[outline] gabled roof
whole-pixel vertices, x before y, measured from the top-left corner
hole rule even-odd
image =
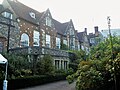
[[[35,24],[39,24],[38,23],[41,17],[44,12],[42,13],[39,12],[23,4],[18,1],[11,0],[7,0],[9,4],[15,13],[18,17],[19,18],[20,18],[24,19]],[[35,18],[37,19],[31,18],[31,17],[29,13],[31,12],[35,14]]]
[[[4,11],[5,10],[3,6],[3,5],[0,4],[0,13]]]
[[[61,23],[54,19],[53,18],[53,22],[55,26],[55,28],[60,35],[61,33],[63,36],[68,25],[68,22],[64,23]]]
[[[79,42],[84,42],[84,32],[81,32],[77,33],[78,38]]]
[[[95,38],[95,34],[91,33],[90,32],[88,36],[90,40],[90,38]]]
[[[0,5],[0,16],[4,17],[3,16],[2,13],[7,12],[12,14],[12,11],[8,8],[4,8],[4,6],[2,5]]]
[[[27,6],[16,0],[3,0],[6,2],[7,1],[11,8],[14,13],[16,14],[17,18],[20,18],[30,22],[34,24],[38,24],[42,19],[42,17],[43,19],[45,15],[48,11],[49,13],[49,9],[43,12],[41,12],[41,13]],[[59,34],[63,35],[67,35],[65,33],[68,29],[69,31],[69,25],[72,25],[70,24],[74,25],[73,24],[72,20],[69,21],[64,23],[61,23],[54,19],[52,20],[55,26],[55,28]],[[34,13],[35,14],[35,18],[33,18],[30,16],[30,12]],[[74,26],[73,27],[74,29]]]
[[[13,13],[10,9],[6,8],[7,9],[3,10],[9,13],[13,14]]]

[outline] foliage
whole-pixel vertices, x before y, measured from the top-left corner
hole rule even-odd
[[[71,50],[73,51],[68,51],[69,53],[69,58],[71,62],[69,63],[69,67],[73,69],[75,73],[78,67],[78,63],[79,65],[80,61],[89,59],[88,58],[88,56],[87,56],[85,51],[81,50],[77,51],[78,50]]]
[[[68,50],[68,46],[65,44],[61,43],[60,49],[63,50]]]
[[[111,38],[106,39],[104,42],[98,43],[100,44],[96,46],[91,48],[89,55],[89,59],[85,61],[83,60],[85,59],[81,60],[80,61],[80,62],[78,66],[78,68],[76,72],[76,73],[73,74],[68,76],[67,78],[69,83],[73,83],[71,82],[76,81],[76,89],[79,90],[83,90],[95,88],[99,88],[102,85],[106,83],[110,83],[109,82],[114,80],[118,78],[114,78],[117,76],[120,76],[120,38],[115,36],[113,37],[112,38],[112,43],[110,39]]]
[[[1,65],[0,66],[0,79],[3,79],[4,72],[5,70],[5,66]]]
[[[69,68],[66,70],[63,69],[55,70],[55,75],[70,75],[74,73],[73,69],[71,68]]]
[[[40,75],[30,76],[20,77],[13,79],[9,79],[8,82],[9,82],[8,85],[8,90],[16,90],[22,88],[30,87],[38,85],[40,85],[53,82],[63,80],[65,80],[66,75],[64,75],[60,74],[62,75]],[[2,85],[3,85],[0,79],[0,90],[2,90]]]
[[[83,90],[87,89],[92,88],[100,84],[101,83],[103,83],[101,81],[103,80],[101,72],[98,70],[97,71],[98,68],[97,67],[99,66],[95,65],[97,64],[92,61],[83,61],[81,62],[80,62],[79,66],[78,70],[79,69],[76,73],[78,76],[78,78],[76,82],[76,89],[79,90]]]
[[[78,63],[82,60],[87,60],[88,56],[87,57],[86,52],[81,49],[82,50],[77,51],[79,50],[75,50],[69,51],[68,52],[73,54],[73,56],[70,56],[72,57],[69,59],[73,59],[75,60],[71,60],[73,62],[77,64],[80,64]],[[75,58],[71,58],[73,57],[74,57]]]
[[[26,57],[28,57],[24,55],[24,57],[22,54],[22,56],[9,53],[10,54],[6,53],[3,53],[4,57],[8,59],[9,64],[8,67],[8,76],[9,78],[22,77],[25,75],[29,75],[28,74],[30,75],[31,74],[31,70],[29,68],[29,63]]]
[[[70,62],[69,65],[69,67],[73,69],[73,70],[75,73],[78,67],[78,64]]]
[[[47,75],[54,74],[55,69],[54,71],[53,58],[49,55],[45,55],[37,64],[37,68],[38,74],[46,74]]]

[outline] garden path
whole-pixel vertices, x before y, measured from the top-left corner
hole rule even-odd
[[[28,88],[22,89],[18,89],[21,90],[75,90],[75,83],[70,84],[69,85],[67,81],[60,81],[52,83],[51,83],[38,86]]]

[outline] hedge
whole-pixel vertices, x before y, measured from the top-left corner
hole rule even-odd
[[[8,80],[8,90],[13,90],[23,88],[35,86],[40,85],[47,83],[53,82],[61,80],[65,80],[66,79],[66,75],[54,75],[56,76],[52,75],[42,75],[40,76],[31,76],[20,78],[19,78]],[[3,80],[0,80],[0,90],[2,90]]]

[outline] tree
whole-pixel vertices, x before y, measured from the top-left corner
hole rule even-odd
[[[98,88],[102,85],[109,82],[114,80],[115,82],[115,78],[117,81],[116,75],[120,76],[120,53],[119,55],[120,51],[120,38],[114,36],[113,38],[112,36],[112,41],[113,47],[111,48],[110,40],[109,38],[107,39],[103,42],[102,42],[96,46],[91,48],[90,52],[89,56],[90,55],[88,60],[86,61],[81,60],[80,62],[77,70],[76,73],[73,74],[67,77],[67,79],[68,79],[70,83],[76,79],[76,89],[79,90],[84,90],[92,88]]]
[[[38,62],[37,66],[37,70],[39,74],[46,74],[47,75],[54,74],[55,69],[54,71],[53,59],[50,55],[46,55]]]
[[[68,46],[65,44],[61,43],[61,45],[60,49],[63,50],[68,50]]]

